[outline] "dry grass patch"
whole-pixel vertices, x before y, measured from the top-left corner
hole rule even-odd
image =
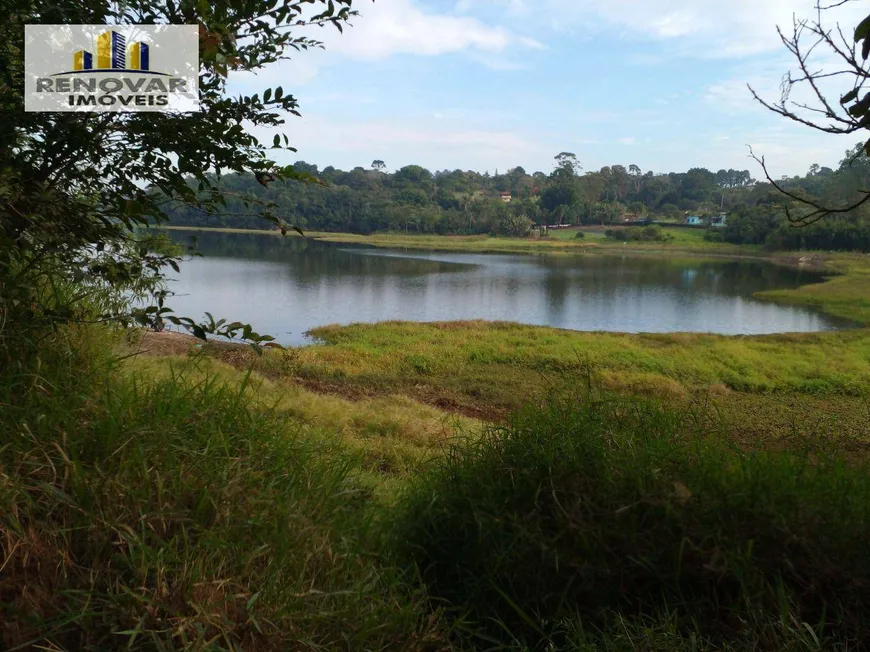
[[[292,417],[306,433],[320,437],[336,437],[362,458],[362,467],[367,471],[402,476],[415,472],[433,456],[439,454],[445,442],[455,437],[457,432],[472,434],[482,427],[478,421],[431,406],[401,395],[384,395],[351,400],[342,396],[314,392],[287,378],[271,379],[253,371],[246,390],[245,401]],[[190,356],[134,357],[124,364],[130,373],[145,373],[156,380],[180,373],[192,378],[218,378],[228,386],[238,385],[246,373],[220,360],[201,353]]]

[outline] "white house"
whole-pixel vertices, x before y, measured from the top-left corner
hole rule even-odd
[[[699,225],[697,226],[703,225],[703,219],[699,216],[688,216],[686,220],[686,225]]]
[[[721,214],[718,216],[716,216],[711,219],[711,226],[717,228],[723,228],[727,226],[727,214]]]
[[[512,200],[512,196],[510,192],[501,192],[500,195],[501,200],[506,203],[510,203]]]

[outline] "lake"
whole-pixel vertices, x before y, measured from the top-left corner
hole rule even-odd
[[[316,326],[392,320],[433,321],[481,319],[510,321],[584,331],[649,332],[707,332],[727,334],[753,334],[834,330],[848,325],[803,307],[778,305],[757,300],[751,295],[758,290],[790,288],[822,280],[819,274],[759,262],[676,259],[608,255],[542,256],[452,253],[382,249],[271,235],[203,233],[196,233],[197,250],[205,257],[184,261],[180,274],[171,273],[170,289],[177,294],[168,303],[178,314],[200,319],[207,310],[215,316],[250,323],[258,332],[271,334],[281,344],[296,345],[310,342],[304,333]],[[193,232],[172,232],[174,241],[189,243]]]

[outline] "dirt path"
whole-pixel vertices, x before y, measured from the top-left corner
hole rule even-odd
[[[319,394],[337,396],[356,402],[392,395],[402,395],[445,412],[489,422],[502,422],[507,416],[507,409],[462,401],[447,395],[430,385],[422,385],[412,388],[367,388],[355,383],[332,382],[286,374],[258,363],[258,357],[247,344],[216,341],[203,342],[188,334],[169,331],[144,331],[140,341],[133,349],[132,353],[157,357],[166,356],[185,356],[193,352],[199,352],[244,371],[252,367],[258,373],[273,380],[283,379],[295,383],[309,391]]]

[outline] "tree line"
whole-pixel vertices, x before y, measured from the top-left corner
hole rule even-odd
[[[814,164],[805,176],[783,177],[776,181],[776,187],[771,183],[755,184],[763,191],[751,200],[740,204],[729,214],[727,227],[719,232],[707,232],[710,239],[718,238],[731,243],[761,245],[774,250],[799,250],[803,249],[870,252],[870,211],[865,203],[849,211],[832,213],[826,219],[797,223],[789,217],[800,209],[804,200],[832,206],[848,204],[861,195],[870,187],[870,160],[863,142],[846,152],[836,170]],[[782,194],[785,189],[792,197]]]
[[[268,210],[287,223],[305,230],[359,233],[394,232],[417,234],[527,236],[532,228],[550,225],[617,225],[634,218],[682,222],[688,214],[707,215],[728,213],[730,226],[709,236],[735,243],[766,245],[775,248],[870,249],[870,229],[861,210],[803,230],[793,229],[784,215],[783,195],[770,184],[755,181],[748,170],[693,168],[685,172],[660,174],[642,170],[636,165],[615,165],[584,173],[574,153],[564,151],[556,156],[554,170],[548,174],[539,171],[531,173],[520,167],[496,173],[456,170],[431,171],[418,165],[409,165],[388,173],[384,161],[376,158],[369,168],[357,167],[347,172],[330,166],[323,169],[300,160],[292,168],[304,178],[317,178],[317,183],[296,180],[267,184],[249,174],[227,174],[213,180],[227,199],[220,211],[208,212],[180,204],[168,210],[173,225],[262,229],[262,214]],[[848,151],[836,170],[814,164],[805,175],[781,179],[779,183],[807,196],[829,199],[848,196],[867,186],[868,158],[860,146]],[[263,208],[251,211],[249,207],[259,201]]]

